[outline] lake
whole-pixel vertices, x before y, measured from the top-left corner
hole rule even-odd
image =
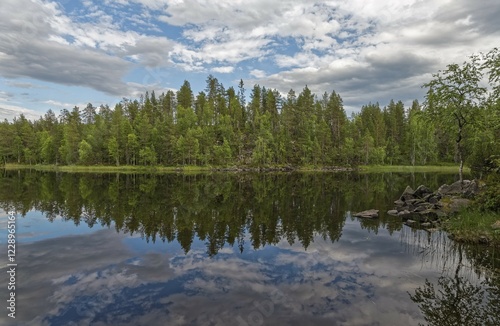
[[[1,325],[366,325],[500,325],[499,255],[492,248],[460,245],[449,239],[445,232],[410,229],[398,219],[385,214],[407,185],[414,187],[423,184],[433,189],[457,179],[457,175],[432,173],[395,173],[373,174],[341,173],[226,173],[145,175],[135,174],[78,174],[24,171],[3,171],[0,180],[0,241],[3,249],[0,282],[3,303],[7,308],[9,278],[7,262],[8,212],[14,209],[16,221],[16,319],[8,318],[8,309],[2,308]],[[372,208],[379,209],[382,215],[374,221],[352,217],[354,212]]]

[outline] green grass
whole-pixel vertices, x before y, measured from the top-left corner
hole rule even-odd
[[[12,164],[5,165],[5,169],[9,170],[28,169],[39,171],[52,171],[57,172],[80,173],[169,173],[182,172],[189,173],[211,171],[213,167],[186,166],[178,167],[148,166],[132,166],[128,165],[120,166],[109,166],[99,165],[93,166],[71,165],[58,166],[56,165],[34,165]]]
[[[444,227],[453,237],[456,241],[470,243],[478,243],[489,244],[496,247],[500,247],[500,229],[494,229],[492,226],[495,222],[500,221],[500,214],[493,212],[483,212],[472,209],[464,209],[455,216],[452,217],[444,223]]]
[[[4,168],[8,170],[17,170],[21,169],[41,171],[67,172],[70,173],[177,173],[175,172],[192,173],[209,172],[221,169],[229,171],[236,171],[240,168],[249,169],[253,171],[259,171],[259,167],[251,166],[193,166],[135,166],[125,165],[119,166],[97,165],[88,166],[80,165],[46,165],[40,164],[32,165],[7,163]],[[304,172],[312,172],[331,171],[331,167],[307,165],[308,166],[299,166],[291,168],[295,171]],[[278,170],[282,168],[287,168],[290,166],[280,165],[271,165],[267,166],[261,167],[265,171],[269,169],[274,170]],[[351,168],[347,167],[343,170],[350,170]]]
[[[454,173],[458,173],[460,168],[456,165],[439,165],[417,166],[412,166],[390,165],[367,165],[358,167],[361,172],[371,173],[380,172],[431,172]],[[470,168],[464,167],[463,173],[470,173]]]
[[[47,165],[39,164],[35,165],[17,164],[8,163],[4,168],[9,170],[28,169],[42,171],[52,171],[76,173],[82,173],[86,172],[91,173],[170,173],[179,172],[190,173],[207,172],[212,171],[219,167],[209,166],[135,166],[126,165],[118,166],[96,165],[89,166],[79,165]],[[428,166],[407,166],[385,165],[371,165],[367,166],[358,166],[359,172],[368,173],[397,172],[409,173],[414,172],[431,172],[454,173],[458,173],[458,166],[443,165],[441,166],[436,165]],[[329,167],[316,166],[311,165],[293,167],[295,171],[306,172],[328,171]],[[264,168],[279,168],[285,166],[268,166]],[[464,168],[464,173],[470,173],[470,168]],[[351,169],[346,166],[345,170]],[[238,167],[230,167],[235,169]]]

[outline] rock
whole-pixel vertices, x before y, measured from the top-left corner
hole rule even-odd
[[[400,211],[398,214],[398,216],[402,218],[404,220],[410,219],[408,218],[411,217],[412,213],[408,210],[403,210],[405,211]]]
[[[479,190],[479,186],[476,180],[472,180],[468,186],[463,192],[463,196],[464,196],[467,198],[473,198],[477,194]]]
[[[484,236],[480,236],[478,240],[479,242],[479,243],[483,244],[487,244],[491,241],[490,240],[488,237]]]
[[[437,196],[432,195],[434,196],[429,197],[427,201],[430,203],[434,204],[438,203],[441,198],[442,197],[435,195]]]
[[[469,198],[474,197],[478,190],[479,189],[478,184],[474,179],[473,181],[467,180],[463,180],[463,182],[457,181],[450,185],[443,185],[438,189],[438,193],[443,196],[448,195],[446,196],[457,195],[462,195]]]
[[[408,219],[406,222],[406,223],[408,226],[412,226],[412,225],[416,224],[416,221],[414,220]]]
[[[422,226],[420,227],[427,228],[428,228],[432,226],[432,224],[428,222],[423,223],[419,224]]]
[[[398,215],[398,211],[396,210],[390,210],[386,213],[389,215],[396,216]]]
[[[449,216],[446,213],[439,209],[433,209],[433,210],[440,220],[442,218],[446,218]]]
[[[439,210],[442,209],[443,205],[443,203],[442,202],[438,202],[434,204],[432,204],[432,208]]]
[[[399,212],[407,210],[409,210],[409,207],[406,205],[402,206],[395,207],[397,208],[395,209]]]
[[[426,210],[429,208],[426,206],[422,205],[417,207],[412,211],[417,212],[421,212]]]
[[[394,201],[394,204],[397,206],[404,206],[405,204],[405,202],[401,200],[397,199],[399,200]]]
[[[438,193],[442,195],[457,195],[461,193],[462,191],[462,185],[459,180],[456,182],[450,185],[445,184],[438,188]],[[465,179],[464,182],[465,184]]]
[[[373,209],[369,209],[371,210],[367,210],[353,214],[354,217],[369,218],[377,218],[378,216],[379,210]]]
[[[500,229],[500,220],[497,220],[496,222],[491,225],[491,227],[495,230]]]
[[[444,203],[442,199],[441,202],[442,206],[443,204],[443,210],[448,213],[455,213],[459,211],[463,208],[468,206],[470,202],[470,200],[465,198],[455,197],[449,197]]]
[[[438,215],[442,215],[440,213],[440,211],[430,209],[426,209],[428,210],[425,210],[418,213],[423,217],[427,217],[425,218],[432,220],[437,220],[440,216]]]
[[[409,186],[408,185],[402,194],[400,198],[401,201],[405,201],[410,199],[414,199],[414,190]]]
[[[426,203],[422,200],[420,199],[409,199],[405,202],[409,205],[417,206],[421,204],[422,204]]]
[[[426,195],[434,193],[430,189],[423,185],[420,185],[414,192],[414,196],[418,198],[424,198]]]

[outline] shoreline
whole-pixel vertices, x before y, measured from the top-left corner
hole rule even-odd
[[[493,212],[483,212],[470,207],[473,209],[465,209],[443,221],[442,229],[448,233],[451,239],[457,242],[469,244],[490,246],[491,247],[500,248],[500,214]]]
[[[402,222],[412,228],[423,229],[431,232],[435,230],[442,230],[448,233],[449,237],[457,242],[462,243],[488,245],[494,247],[500,247],[500,212],[486,209],[475,200],[483,193],[481,188],[486,186],[477,180],[463,180],[463,182],[457,181],[450,185],[444,184],[435,191],[422,185],[414,190],[408,185],[399,198],[394,201],[394,208],[388,211],[387,214],[401,218]]]
[[[42,165],[7,164],[1,167],[5,170],[31,170],[43,172],[85,173],[152,174],[187,173],[225,173],[274,173],[311,172],[334,172],[383,173],[458,173],[457,166],[360,166],[355,168],[330,166],[320,167],[308,166],[304,167],[282,166],[255,167],[243,166],[239,167],[193,166],[175,166],[171,167],[159,166],[82,166],[79,165],[71,166]],[[500,248],[500,214],[492,212],[482,212],[472,209],[473,207],[467,208],[443,218],[438,228],[446,231],[453,240],[462,243],[487,245]],[[412,226],[420,228],[419,222]]]
[[[253,167],[249,166],[233,166],[229,167],[217,166],[132,166],[128,165],[118,166],[111,166],[101,165],[97,166],[69,165],[45,165],[39,164],[35,165],[13,164],[7,164],[1,167],[5,170],[32,170],[45,172],[86,173],[137,173],[156,174],[179,173],[200,173],[223,172],[231,172],[235,173],[244,172],[300,172],[352,172],[358,169],[350,167],[328,166],[317,167],[309,166],[304,167],[282,166]]]
[[[342,166],[289,166],[291,165],[254,167],[250,166],[149,166],[140,166],[124,165],[120,166],[102,165],[48,165],[42,164],[30,165],[8,163],[0,167],[6,170],[29,170],[53,172],[80,173],[150,173],[154,174],[171,173],[193,173],[216,172],[347,172],[370,173],[432,173],[436,172],[445,173],[458,173],[458,167],[446,165],[442,166],[435,165],[423,166],[399,166],[394,165],[380,166],[360,166],[356,167]],[[465,168],[464,172],[469,173],[471,169]]]

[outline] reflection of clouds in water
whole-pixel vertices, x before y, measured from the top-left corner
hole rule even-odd
[[[215,259],[204,266],[207,270],[219,272],[205,274],[208,279],[197,279],[196,286],[205,290],[202,294],[208,299],[199,296],[188,305],[182,302],[188,298],[179,297],[171,309],[201,311],[214,300],[213,295],[218,293],[224,287],[229,289],[228,297],[221,300],[216,296],[217,312],[206,311],[206,315],[213,321],[229,325],[234,324],[241,318],[250,324],[249,317],[257,312],[266,319],[266,324],[286,324],[295,323],[310,324],[313,319],[316,324],[330,324],[333,318],[341,325],[343,320],[351,324],[368,324],[378,318],[380,322],[393,323],[397,321],[415,325],[419,315],[412,303],[408,299],[406,292],[394,291],[397,295],[389,297],[384,293],[378,293],[386,290],[387,283],[381,287],[377,284],[380,276],[374,275],[372,271],[368,273],[360,269],[361,261],[369,257],[364,253],[350,256],[352,260],[345,259],[350,255],[342,252],[343,247],[316,239],[315,243],[306,251],[299,247],[280,251],[274,258],[268,260],[258,259],[226,258],[223,265]],[[272,302],[273,313],[267,316],[257,308],[259,302]],[[191,259],[187,258],[185,265],[179,263],[178,267],[186,271],[192,269]],[[224,282],[209,278],[213,274],[225,277]],[[230,267],[227,271],[217,267],[226,265]],[[235,273],[234,266],[240,268],[241,273]],[[335,259],[338,252],[341,259]],[[283,298],[277,301],[276,295]],[[250,279],[253,284],[247,284]],[[193,303],[198,306],[193,309]],[[356,248],[349,248],[356,252]]]
[[[5,230],[6,233],[6,231],[8,226],[9,216],[8,212],[7,212],[2,209],[0,209],[0,230]],[[1,243],[6,240],[4,239],[0,239],[0,243]],[[18,216],[16,213],[16,223],[17,221]]]
[[[277,245],[240,254],[227,247],[211,259],[201,249],[171,257],[165,254],[155,253],[133,254],[123,243],[124,236],[112,230],[105,230],[85,235],[46,240],[22,246],[21,264],[19,279],[23,280],[18,292],[19,316],[25,325],[108,325],[234,325],[271,324],[302,325],[306,324],[329,325],[334,321],[339,325],[399,324],[416,325],[422,318],[418,309],[409,298],[407,293],[423,283],[424,278],[436,278],[436,269],[406,250],[411,247],[426,248],[430,244],[411,243],[410,236],[401,242],[395,237],[389,237],[384,230],[367,238],[366,232],[347,224],[341,241],[333,243],[316,237],[306,251],[298,244],[290,245],[284,240]]]

